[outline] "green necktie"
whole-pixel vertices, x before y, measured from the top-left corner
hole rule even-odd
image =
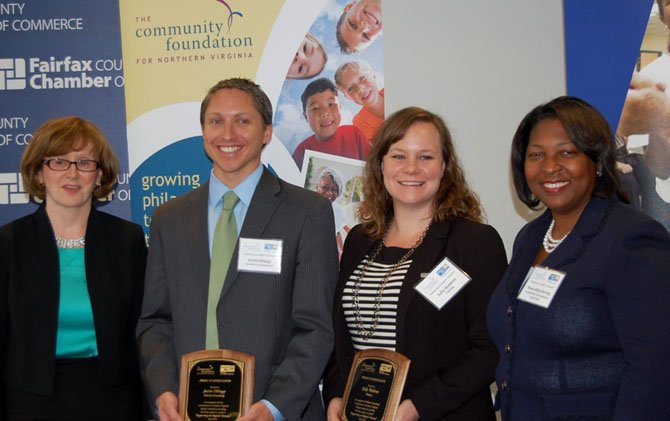
[[[212,247],[211,258],[206,327],[206,349],[219,349],[219,343],[216,311],[229,266],[231,257],[237,240],[237,230],[235,217],[233,213],[233,209],[239,199],[232,190],[223,195],[223,204],[221,214],[215,228]]]

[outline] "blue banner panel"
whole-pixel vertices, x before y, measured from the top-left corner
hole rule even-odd
[[[171,199],[191,191],[207,181],[213,164],[206,155],[202,146],[203,140],[202,136],[195,136],[190,138],[180,140],[158,151],[143,162],[133,174],[131,181],[131,188],[135,196],[132,202],[132,210],[133,220],[143,227],[145,236],[148,240],[151,217],[154,209]],[[194,218],[207,218],[207,215],[193,215]]]
[[[19,172],[20,158],[34,131],[48,119],[70,115],[76,115],[91,121],[99,127],[110,141],[120,160],[119,186],[104,206],[105,211],[126,218],[130,217],[126,132],[118,0],[91,1],[81,0],[52,1],[34,0],[29,2],[0,1],[0,116],[0,225],[32,211],[36,205],[24,192]]]
[[[653,0],[564,0],[567,94],[582,98],[597,107],[605,116],[612,127],[616,128],[626,93],[636,62],[642,38],[644,34]]]

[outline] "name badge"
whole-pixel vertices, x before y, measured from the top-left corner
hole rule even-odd
[[[447,258],[444,258],[426,277],[413,288],[417,291],[439,310],[459,292],[471,279],[469,275]]]
[[[283,240],[239,238],[238,271],[249,272],[280,274],[281,270],[282,250]]]
[[[535,266],[531,267],[519,291],[517,298],[522,301],[543,307],[548,308],[567,273],[544,267]]]

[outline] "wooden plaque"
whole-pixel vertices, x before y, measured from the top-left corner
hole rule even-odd
[[[358,421],[379,420],[390,421],[394,420],[400,401],[410,363],[408,358],[399,353],[382,349],[367,349],[356,353],[349,375],[343,399],[343,412],[341,418],[346,421]]]
[[[253,396],[255,357],[249,354],[228,350],[202,350],[183,355],[181,361],[179,404],[180,417],[185,421],[220,421],[235,420],[247,413],[253,401]]]

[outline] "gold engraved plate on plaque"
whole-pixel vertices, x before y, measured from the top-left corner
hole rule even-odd
[[[399,353],[382,349],[367,349],[356,353],[349,375],[343,400],[343,412],[341,418],[348,421],[394,420],[401,397],[411,360]]]
[[[227,350],[204,350],[186,354],[182,357],[179,402],[180,417],[185,421],[221,421],[236,420],[248,411],[253,401],[253,392],[255,357],[249,354]]]

